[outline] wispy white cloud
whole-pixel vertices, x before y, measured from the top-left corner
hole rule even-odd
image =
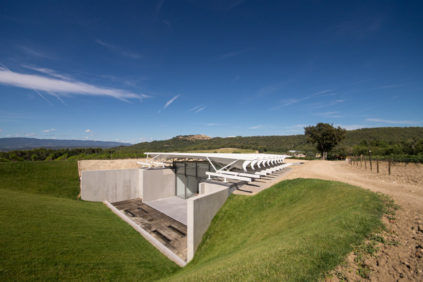
[[[198,108],[194,111],[194,113],[198,113],[206,109],[206,107],[204,106],[202,106]]]
[[[310,104],[310,106],[311,106],[316,109],[321,108],[329,107],[345,102],[345,100],[343,99],[335,99],[335,100],[324,102],[319,102]]]
[[[98,39],[97,38],[96,43],[104,47],[109,50],[117,53],[123,56],[133,59],[140,59],[144,56],[138,53],[126,50],[123,49],[114,45]]]
[[[50,56],[46,54],[45,53],[26,46],[18,45],[17,48],[24,52],[26,54],[34,57],[45,58],[50,58]]]
[[[48,129],[42,130],[42,132],[47,133],[51,133],[56,131],[56,129],[55,128],[52,128]]]
[[[335,111],[328,111],[330,112],[326,112],[316,113],[317,116],[320,116],[328,118],[341,118],[342,116],[339,112]]]
[[[41,73],[45,74],[52,77],[58,78],[64,80],[72,80],[72,78],[68,76],[60,74],[53,70],[46,68],[41,68],[33,66],[27,65],[22,65],[22,67],[35,71]]]
[[[234,8],[240,5],[240,4],[244,2],[244,0],[231,0],[233,1],[228,1],[228,7],[227,9],[229,10]]]
[[[189,109],[189,111],[192,111],[190,112],[195,111],[197,110],[197,109],[202,107],[204,105],[198,105],[196,106],[195,106]]]
[[[319,91],[307,96],[299,98],[291,98],[285,99],[281,101],[282,106],[287,106],[299,103],[316,97],[330,95],[328,94],[333,95],[332,90],[330,89],[325,89],[327,90],[323,90]]]
[[[289,98],[287,99],[285,99],[281,101],[283,106],[287,106],[295,104],[300,102],[304,100],[305,99]]]
[[[276,92],[280,89],[280,87],[272,85],[270,86],[264,87],[259,89],[257,93],[259,94],[256,94],[260,97],[266,96],[272,94]]]
[[[342,22],[335,27],[334,31],[337,36],[346,36],[349,38],[357,39],[361,40],[368,37],[373,35],[373,34],[378,32],[383,26],[386,20],[386,16],[382,14],[376,15],[370,15],[372,16],[362,14],[360,15],[355,15],[352,19],[348,20],[348,19]]]
[[[366,121],[379,123],[392,124],[398,124],[411,125],[422,124],[423,122],[421,121],[402,120],[388,120],[377,118],[367,118]]]
[[[163,109],[165,109],[171,105],[174,101],[180,97],[180,95],[177,95],[171,98],[171,99],[167,101],[163,107]]]
[[[157,3],[155,9],[156,14],[157,16],[160,12],[163,6],[164,2],[164,0],[161,0],[157,1]]]
[[[106,96],[115,98],[121,100],[126,101],[129,99],[137,99],[141,100],[150,96],[143,94],[137,94],[125,90],[119,89],[101,87],[78,81],[70,81],[62,79],[43,76],[39,75],[18,73],[5,68],[0,67],[0,84],[8,85],[33,90],[42,91],[50,95],[55,96],[81,95],[92,96]]]
[[[259,129],[263,127],[263,125],[259,124],[261,125],[257,125],[251,126],[247,129],[254,129],[252,130],[256,129]]]
[[[211,123],[207,123],[206,125],[211,127],[215,126],[219,126],[219,124],[217,123],[209,122]]]
[[[286,134],[284,135],[293,134],[302,134],[304,131],[304,127],[308,126],[310,124],[293,124],[295,125],[288,126],[279,131],[282,133],[280,134]]]
[[[349,130],[354,130],[363,128],[367,128],[371,126],[360,124],[351,124],[347,125],[339,124],[334,124],[335,127],[341,126],[339,127]]]
[[[91,129],[87,129],[83,132],[90,133],[93,131]]]

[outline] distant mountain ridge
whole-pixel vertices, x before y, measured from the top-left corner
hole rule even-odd
[[[122,146],[127,146],[132,144],[127,143],[117,142],[103,141],[81,140],[70,140],[48,139],[43,139],[20,137],[16,137],[12,138],[0,138],[0,151],[24,150],[28,150],[38,148],[58,149],[65,148],[108,148]]]

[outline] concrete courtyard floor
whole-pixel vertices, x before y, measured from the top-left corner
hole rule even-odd
[[[147,205],[168,216],[185,225],[187,225],[187,201],[183,199],[176,196],[165,198],[147,202],[143,202]]]

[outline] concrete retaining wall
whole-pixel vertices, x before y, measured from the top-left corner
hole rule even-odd
[[[175,195],[175,187],[176,177],[174,171],[171,169],[166,168],[162,169],[139,169],[140,196],[144,202],[148,202],[162,198],[170,197]]]
[[[127,169],[123,170],[113,170],[91,171],[81,171],[81,199],[89,201],[105,201],[114,202],[137,198],[140,198],[139,179],[139,169]]]
[[[221,182],[219,183],[203,182],[199,184],[199,191],[200,195],[207,194],[208,194],[222,190],[222,188],[228,187],[228,185],[225,185]]]
[[[230,194],[230,189],[228,185],[211,183],[200,183],[200,195],[187,199],[187,261],[189,262],[194,256],[194,254],[200,243],[204,234],[207,230],[214,216],[225,202]]]

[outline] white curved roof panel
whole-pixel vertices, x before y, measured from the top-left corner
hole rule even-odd
[[[263,167],[267,167],[271,165],[276,163],[283,162],[284,159],[289,157],[288,155],[266,154],[248,154],[220,153],[189,153],[167,152],[147,152],[146,155],[157,160],[164,160],[176,158],[177,159],[196,159],[207,160],[226,165],[231,164],[232,167],[242,168],[245,172],[248,168],[254,170]]]

